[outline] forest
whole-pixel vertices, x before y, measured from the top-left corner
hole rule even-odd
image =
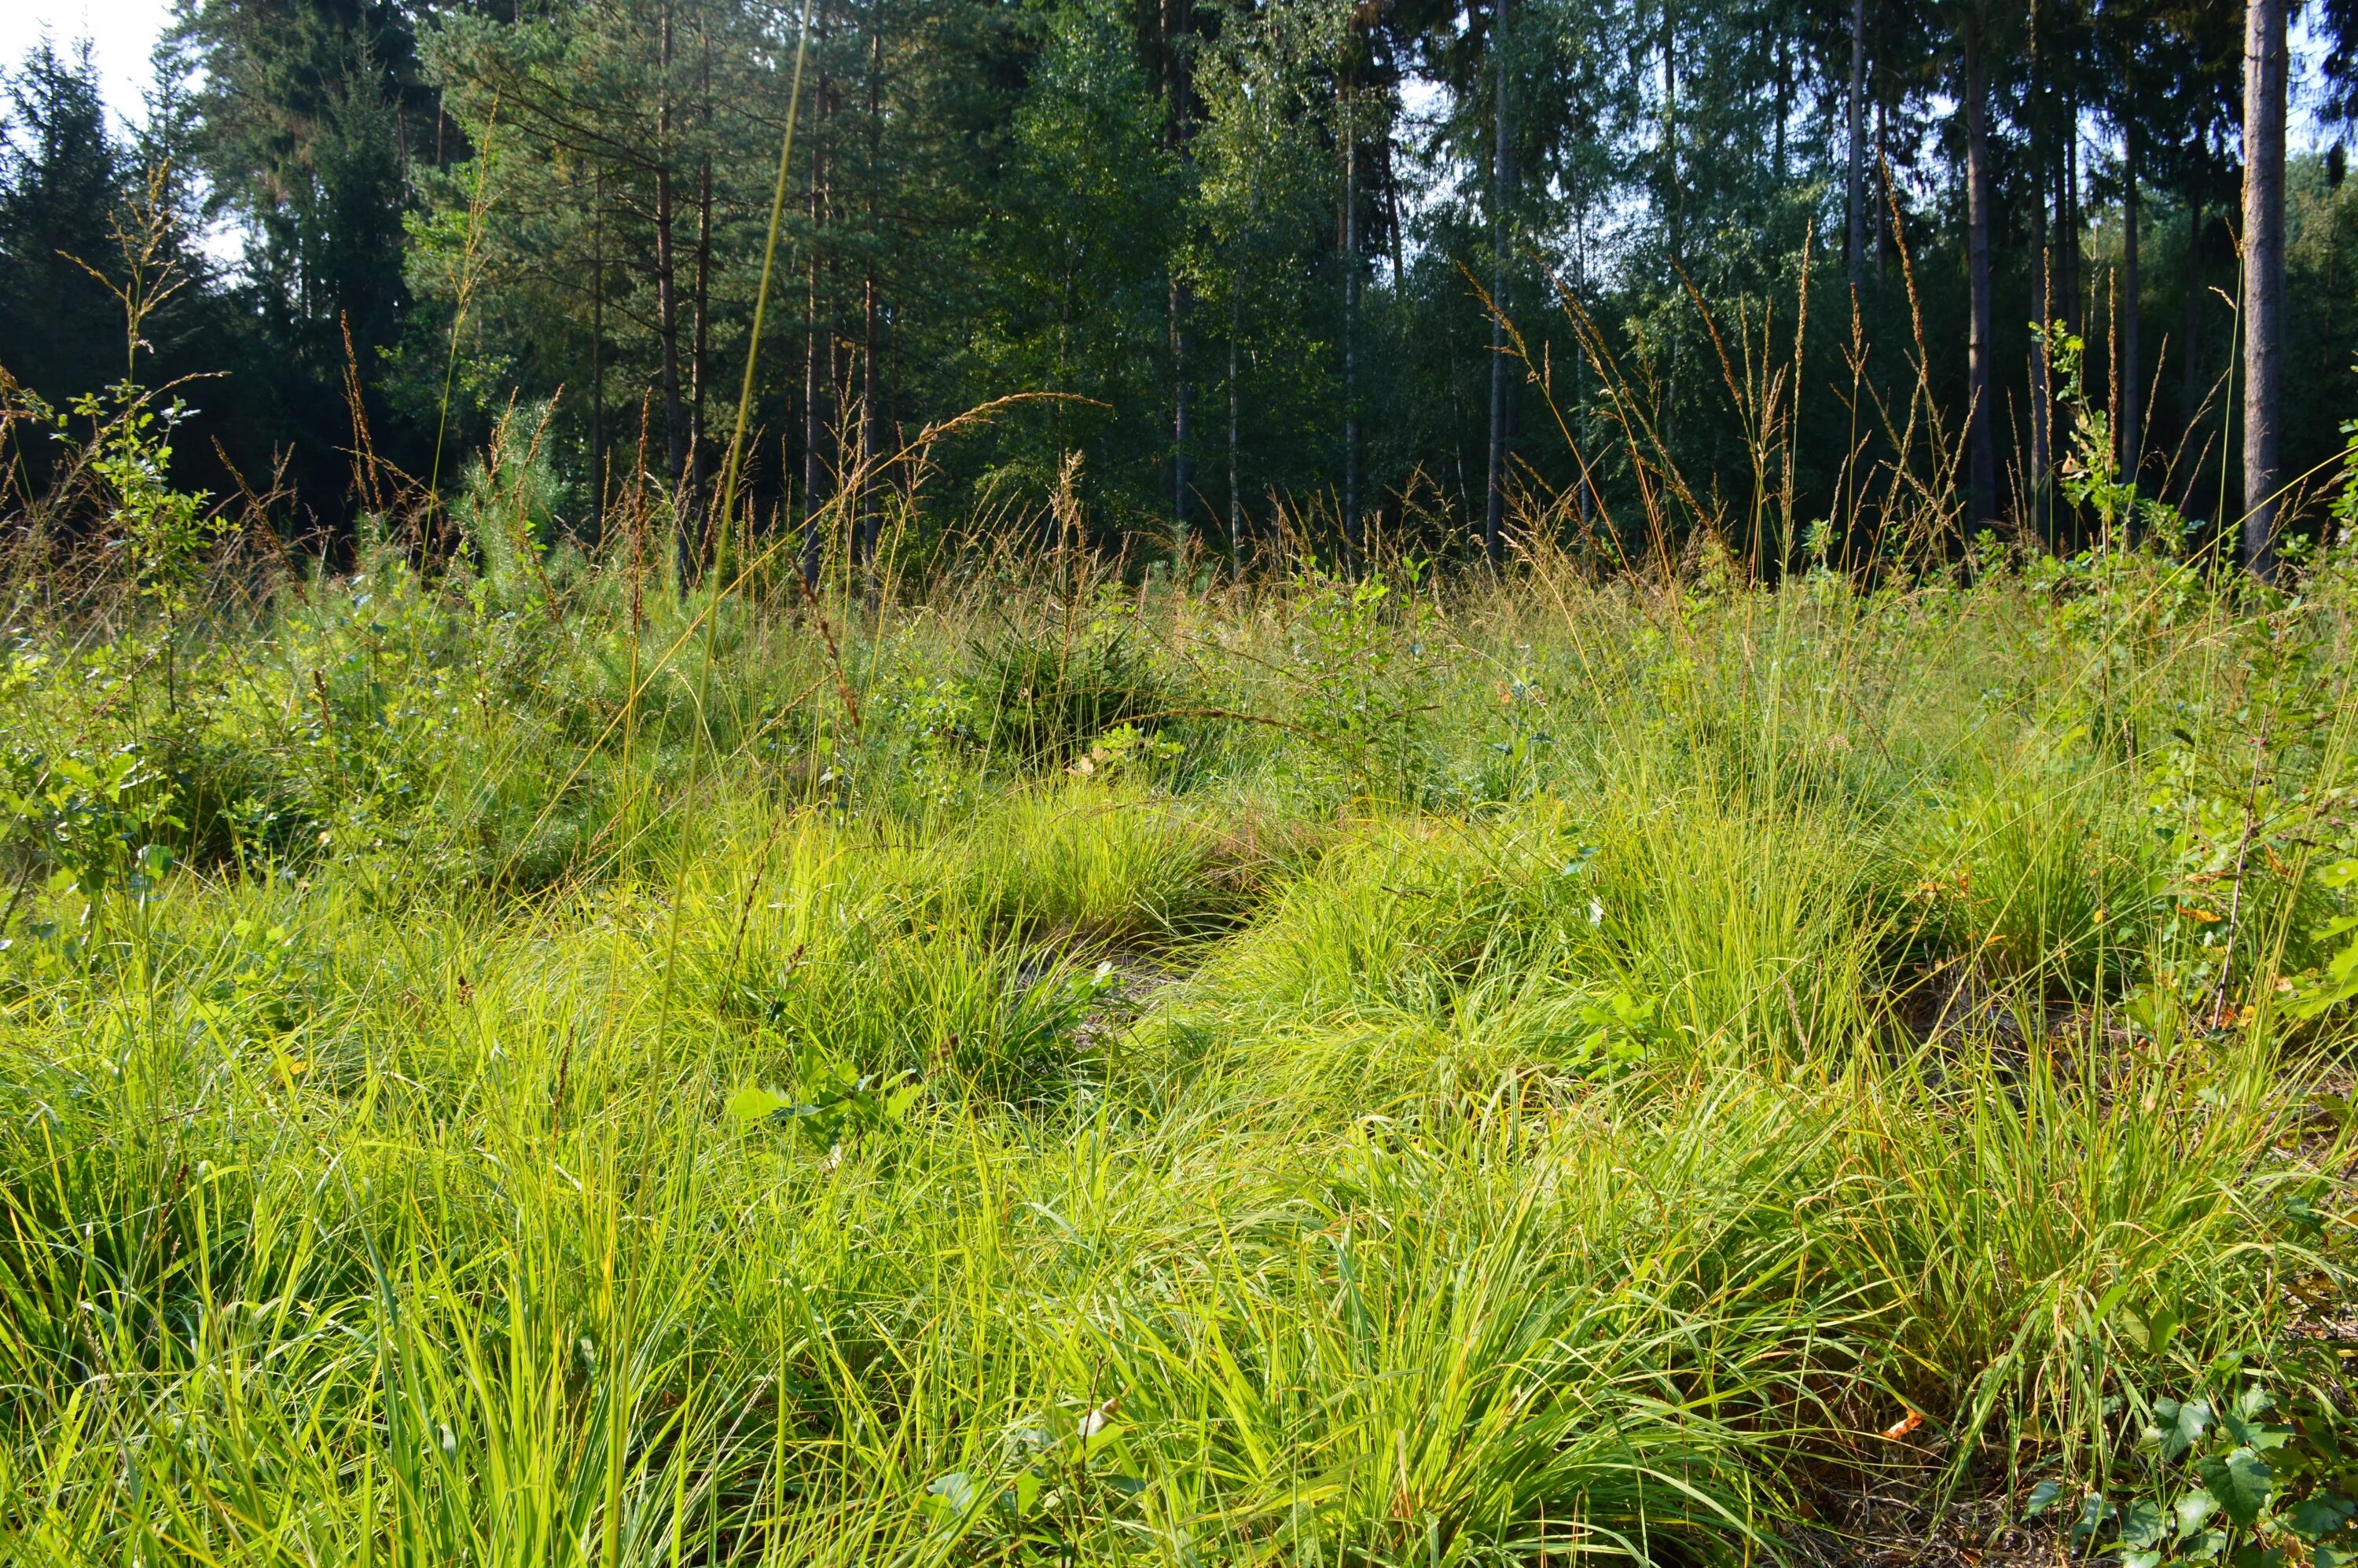
[[[118,382],[189,384],[175,474],[189,488],[259,497],[280,536],[338,552],[390,485],[440,497],[505,423],[532,431],[546,525],[594,543],[620,491],[640,481],[701,516],[737,436],[748,528],[797,534],[857,474],[849,552],[898,517],[915,545],[982,515],[992,537],[1042,520],[1068,457],[1093,538],[1143,558],[1194,548],[1236,564],[1384,535],[1427,553],[1505,552],[1521,514],[1623,560],[1705,532],[1785,564],[1821,521],[1860,559],[1884,548],[1906,495],[1953,488],[1958,541],[1996,522],[2069,549],[2093,525],[2061,486],[2073,437],[2050,323],[2083,341],[2083,395],[2107,414],[2123,477],[2207,538],[2245,515],[2244,15],[2222,4],[1709,0],[1652,4],[1024,4],[598,0],[477,5],[200,0],[168,36],[143,125],[109,119],[88,59],[55,41],[10,75],[0,189],[1,366],[52,411]],[[2357,382],[2342,146],[2285,160],[2285,88],[2276,90],[2267,473],[2309,526]],[[2338,9],[2304,24],[2297,110],[2331,129],[2353,80]],[[140,364],[121,363],[122,213],[161,226],[145,265],[174,284],[146,317]],[[47,443],[13,450],[25,500],[48,482]],[[916,458],[917,438],[989,403],[996,411]]]
[[[0,1552],[5,1568],[2352,1568],[2358,1541],[2358,282],[2342,263],[2358,10],[2158,0],[183,0],[135,124],[109,106],[90,49],[53,38],[0,80]]]

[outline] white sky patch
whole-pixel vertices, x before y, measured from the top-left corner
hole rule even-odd
[[[87,41],[103,99],[118,132],[127,137],[146,124],[148,94],[156,85],[155,52],[175,19],[175,0],[0,0],[0,70],[11,74],[20,70],[28,55],[45,41],[69,59]],[[210,224],[197,238],[198,248],[222,266],[233,266],[243,257],[245,235],[235,223],[225,219]]]
[[[145,95],[155,81],[152,53],[173,19],[173,0],[0,0],[0,67],[13,72],[45,38],[62,55],[70,55],[82,40],[89,40],[107,106],[123,125],[135,127],[146,123]]]

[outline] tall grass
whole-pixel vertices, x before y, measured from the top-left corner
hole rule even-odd
[[[2322,560],[2293,594],[2206,583],[2157,556],[2115,555],[1866,590],[1823,569],[1761,589],[1724,575],[1595,580],[1545,555],[1502,579],[1141,587],[1074,558],[988,597],[967,576],[860,597],[682,589],[633,524],[587,554],[518,522],[471,566],[427,581],[382,546],[348,576],[287,579],[183,639],[167,695],[142,622],[24,611],[5,665],[9,826],[0,1018],[0,1533],[24,1563],[1534,1563],[1579,1554],[1726,1563],[1826,1551],[1866,1495],[2012,1498],[2035,1476],[2092,1482],[2136,1461],[2130,1411],[2212,1385],[2228,1352],[2263,1377],[2288,1326],[2348,1289],[2350,1125],[2318,1108],[2348,1070],[2325,925],[2347,901],[2352,563]]]

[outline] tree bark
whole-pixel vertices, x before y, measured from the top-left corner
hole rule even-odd
[[[2087,304],[2081,241],[2083,226],[2079,177],[2078,137],[2079,114],[2077,103],[2067,92],[2064,104],[2063,175],[2057,217],[2057,242],[2062,256],[2061,274],[2064,318],[2071,330],[2086,337],[2085,308]]]
[[[1662,0],[1660,41],[1662,94],[1660,152],[1668,251],[1674,267],[1682,265],[1682,195],[1680,188],[1677,141],[1677,86],[1673,10],[1670,0]],[[1502,30],[1504,0],[1500,0]]]
[[[1882,94],[1878,93],[1876,113],[1874,189],[1872,224],[1872,243],[1876,282],[1880,287],[1885,276],[1886,224],[1889,220],[1890,193],[1887,165],[1887,103]]]
[[[603,219],[603,170],[600,165],[593,178],[592,245],[591,250],[590,437],[593,537],[603,543],[607,482],[603,393],[604,363],[602,351],[604,289]]]
[[[1380,172],[1384,186],[1387,209],[1387,227],[1393,290],[1396,296],[1404,288],[1404,246],[1394,158],[1394,125],[1388,114],[1382,144],[1382,168]]]
[[[1855,293],[1863,279],[1865,232],[1865,175],[1862,140],[1865,53],[1866,0],[1853,0],[1851,14],[1851,61],[1846,107],[1847,178],[1847,235],[1846,258],[1848,280]]]
[[[1359,568],[1363,545],[1359,510],[1358,436],[1357,378],[1360,232],[1358,216],[1356,102],[1347,88],[1344,102],[1344,154],[1342,260],[1344,274],[1344,360],[1343,377],[1344,423],[1344,546],[1347,569],[1355,574]]]
[[[1188,544],[1191,479],[1188,467],[1191,442],[1192,391],[1189,378],[1193,347],[1193,284],[1174,265],[1169,276],[1168,308],[1173,379],[1172,433],[1173,549],[1175,557],[1183,557]],[[1192,92],[1188,59],[1182,39],[1193,30],[1193,0],[1164,0],[1162,9],[1164,114],[1163,141],[1175,158],[1184,159],[1190,138],[1189,101]]]
[[[709,146],[711,114],[709,44],[699,27],[701,51],[699,65],[699,119],[704,145],[698,155],[697,232],[691,304],[691,324],[688,461],[685,485],[691,513],[699,519],[699,528],[710,527],[710,520],[702,518],[708,477],[708,374],[713,207],[712,169]]]
[[[1487,469],[1483,540],[1486,558],[1495,567],[1504,559],[1504,491],[1507,474],[1509,389],[1504,316],[1509,234],[1507,216],[1511,177],[1507,48],[1508,0],[1498,0],[1491,47],[1496,61],[1492,212],[1493,265],[1491,284],[1492,310]]]
[[[2190,444],[2197,425],[2200,386],[2199,325],[2203,286],[2201,273],[2202,198],[2190,173],[2187,192],[2188,232],[2181,362],[2182,438]],[[2190,471],[2186,489],[2187,504],[2191,505],[2193,477]],[[2193,148],[2190,147],[2189,168],[2193,168]]]
[[[1239,406],[1238,366],[1241,318],[1242,275],[1240,267],[1230,287],[1227,381],[1228,408],[1227,453],[1228,515],[1231,565],[1240,570],[1246,564],[1247,556],[1238,478],[1238,426]]]
[[[873,566],[877,552],[881,523],[874,470],[882,450],[882,418],[877,358],[880,339],[879,303],[874,266],[871,260],[863,270],[862,287],[863,330],[861,353],[860,420],[856,466],[860,538],[859,561],[863,569]]]
[[[2244,484],[2243,558],[2247,568],[2264,581],[2273,577],[2278,503],[2283,297],[2285,286],[2284,228],[2284,167],[2288,70],[2285,0],[2247,0],[2244,59]]]
[[[2122,477],[2134,483],[2140,463],[2144,388],[2141,367],[2139,234],[2141,202],[2138,177],[2140,134],[2133,120],[2125,135],[2123,214],[2123,294],[2119,354],[2121,379],[2118,462]]]
[[[860,415],[857,471],[860,567],[871,568],[876,558],[880,525],[874,470],[882,449],[882,413],[877,361],[880,340],[880,308],[875,264],[875,246],[881,157],[879,106],[881,85],[881,32],[871,28],[866,100],[868,148],[865,200],[868,246],[862,271],[862,345]]]
[[[824,560],[824,538],[819,526],[819,492],[823,477],[823,446],[827,426],[822,415],[822,388],[830,384],[823,362],[822,337],[825,328],[820,310],[819,239],[823,214],[825,182],[824,149],[814,149],[809,200],[810,239],[806,262],[806,333],[804,379],[804,443],[802,487],[802,568],[806,587],[816,593]],[[823,80],[813,110],[815,130],[826,92]]]
[[[1967,160],[1966,178],[1970,308],[1968,380],[1971,403],[1966,436],[1969,490],[1968,526],[1978,526],[1994,519],[1996,501],[1992,407],[1991,200],[1985,47],[1978,27],[1968,26],[1964,42],[1963,114],[1966,123]]]
[[[670,167],[672,116],[668,75],[671,59],[671,15],[666,4],[659,18],[659,57],[665,81],[659,91],[657,124],[658,148],[655,162],[655,269],[660,359],[659,378],[665,410],[667,453],[666,477],[676,499],[686,463],[686,431],[680,385],[681,374],[674,224],[674,191]],[[674,525],[684,533],[687,525],[675,511]]]
[[[2055,317],[2054,263],[2047,216],[2048,184],[2054,167],[2042,49],[2041,11],[2035,0],[2030,12],[2030,84],[2031,165],[2034,185],[2031,210],[2031,258],[2034,317],[2038,336],[2032,344],[2029,365],[2030,468],[2028,500],[2032,531],[2051,547],[2054,544],[2050,492],[2054,406],[2051,356],[2047,332]]]

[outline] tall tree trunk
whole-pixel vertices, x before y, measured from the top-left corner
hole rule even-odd
[[[1188,538],[1190,476],[1187,469],[1191,437],[1190,428],[1189,363],[1192,348],[1193,287],[1174,268],[1170,283],[1169,314],[1171,319],[1174,389],[1173,427],[1173,546],[1175,553],[1184,554]]]
[[[710,150],[711,112],[709,41],[699,23],[699,122],[704,146],[699,149],[697,231],[691,304],[690,395],[690,427],[687,486],[692,514],[699,518],[699,527],[708,527],[711,520],[703,518],[708,483],[708,360],[713,205],[712,169]]]
[[[1855,292],[1862,282],[1865,238],[1865,176],[1862,140],[1865,70],[1865,46],[1866,0],[1853,0],[1851,14],[1851,61],[1846,106],[1847,205],[1846,265],[1848,281]]]
[[[1360,232],[1358,216],[1357,101],[1347,87],[1344,98],[1342,252],[1344,295],[1343,439],[1344,474],[1343,520],[1346,569],[1355,574],[1360,568],[1363,545],[1359,510],[1358,436],[1357,377]]]
[[[604,373],[603,346],[604,265],[603,241],[603,166],[593,176],[590,362],[590,455],[593,536],[602,543],[604,534],[607,475],[603,388]]]
[[[1172,430],[1172,546],[1175,556],[1184,556],[1189,534],[1191,479],[1188,467],[1191,446],[1192,389],[1189,378],[1193,347],[1193,282],[1174,265],[1170,272],[1167,304],[1173,378]],[[1184,160],[1190,137],[1190,83],[1184,38],[1193,29],[1192,0],[1163,0],[1162,15],[1164,114],[1163,140],[1176,159]]]
[[[2285,0],[2246,0],[2243,212],[2244,264],[2244,487],[2243,557],[2247,568],[2265,581],[2275,574],[2274,539],[2278,511],[2282,318],[2285,280],[2284,230],[2284,172],[2288,68]]]
[[[1394,295],[1398,295],[1404,287],[1404,245],[1394,158],[1394,126],[1391,116],[1386,114],[1382,150],[1382,167],[1380,172],[1385,189],[1389,249]]]
[[[1509,240],[1508,218],[1512,168],[1509,135],[1508,40],[1508,0],[1498,0],[1491,47],[1496,60],[1492,211],[1493,265],[1491,285],[1492,308],[1487,470],[1483,542],[1486,557],[1493,567],[1504,558],[1504,490],[1507,477],[1509,387],[1504,315],[1507,264]]]
[[[667,451],[666,479],[673,485],[676,501],[685,469],[687,432],[682,403],[672,173],[670,168],[672,116],[668,75],[671,59],[671,15],[666,4],[659,18],[659,57],[665,82],[659,90],[655,168],[655,272],[660,362],[659,377],[665,412]],[[675,511],[675,524],[684,539],[688,524]]]
[[[2047,219],[2047,183],[2052,167],[2050,105],[2045,84],[2041,6],[2034,0],[2030,9],[2030,88],[2028,110],[2031,130],[2031,168],[2035,183],[2031,209],[2031,257],[2034,316],[2038,335],[2032,344],[2029,365],[2030,468],[2028,496],[2032,531],[2050,546],[2055,545],[2050,492],[2054,403],[2048,329],[2054,319],[2053,257]]]
[[[867,157],[865,210],[868,245],[862,273],[863,323],[860,434],[857,468],[860,566],[873,567],[879,542],[878,487],[873,470],[882,455],[882,411],[877,361],[880,339],[880,312],[875,252],[881,157],[879,105],[881,86],[881,31],[871,27],[866,101]]]
[[[1967,149],[1966,182],[1970,305],[1968,391],[1971,406],[1966,435],[1969,489],[1968,525],[1976,527],[1996,517],[1996,492],[1992,407],[1991,200],[1985,47],[1979,27],[1969,24],[1964,37],[1964,112]]]
[[[1884,279],[1887,244],[1885,225],[1889,220],[1890,195],[1887,176],[1887,100],[1878,92],[1876,112],[1874,188],[1872,205],[1872,243],[1876,282],[1879,287]]]
[[[1238,365],[1241,323],[1242,270],[1240,266],[1230,287],[1227,379],[1228,410],[1227,449],[1228,518],[1231,563],[1239,571],[1245,567],[1247,555],[1238,478],[1238,431],[1239,411]]]
[[[2188,217],[2186,282],[2183,303],[2181,375],[2182,438],[2191,449],[2198,421],[2200,381],[2199,329],[2202,289],[2201,244],[2204,202],[2190,171],[2186,199]],[[2194,478],[2200,464],[2188,479],[2184,503],[2191,510]],[[2190,147],[2189,170],[2197,167]]]
[[[2141,201],[2138,176],[2141,136],[2138,126],[2132,120],[2125,135],[2123,211],[2123,292],[2119,354],[2121,379],[2118,462],[2123,477],[2134,483],[2140,465],[2144,388],[2141,365],[2139,237]]]
[[[881,522],[878,504],[879,487],[874,471],[882,455],[882,414],[877,361],[880,338],[877,282],[872,259],[863,269],[862,287],[863,331],[861,351],[860,417],[856,468],[859,484],[857,498],[860,521],[860,565],[864,568],[871,568],[877,557]]]
[[[683,483],[690,512],[701,518],[706,499],[708,460],[708,381],[712,204],[710,165],[707,157],[698,172],[698,228],[690,305],[691,322],[688,363],[689,431],[687,470]]]
[[[2086,337],[2085,308],[2087,304],[2081,241],[2083,227],[2079,177],[2079,116],[2077,102],[2067,92],[2064,100],[2062,152],[2064,166],[2059,202],[2057,242],[2061,252],[2063,318],[2071,332]]]
[[[1660,38],[1662,102],[1660,133],[1660,154],[1668,250],[1674,267],[1683,265],[1682,229],[1683,197],[1680,184],[1677,137],[1677,89],[1674,16],[1671,0],[1661,0]],[[1505,0],[1500,0],[1502,33]]]
[[[2039,332],[2030,348],[2030,454],[2029,499],[2032,529],[2047,545],[2053,546],[2050,487],[2052,459],[2050,444],[2055,426],[2051,352],[2047,334],[2055,311],[2053,252],[2048,222],[2045,190],[2037,189],[2031,208],[2031,254],[2034,318]],[[2046,166],[2035,153],[2032,163],[2040,185],[2045,184]]]
[[[819,243],[824,207],[825,152],[819,147],[813,154],[809,195],[810,240],[806,261],[806,334],[804,376],[804,429],[802,521],[803,571],[806,587],[816,593],[823,566],[825,539],[820,528],[819,492],[823,481],[823,446],[827,427],[822,414],[823,390],[830,385],[823,358],[822,339],[826,327],[821,314]],[[814,98],[814,131],[826,96],[824,80]]]

